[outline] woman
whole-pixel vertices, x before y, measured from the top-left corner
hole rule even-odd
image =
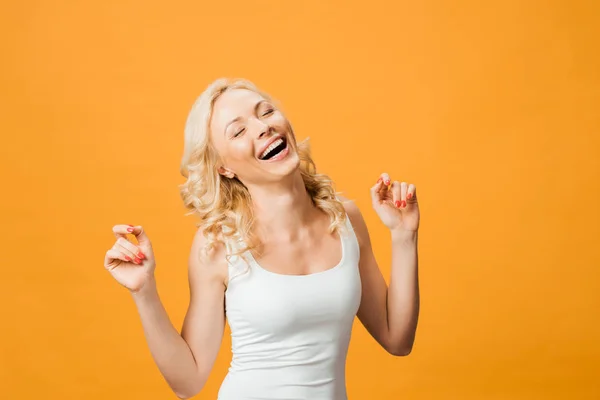
[[[231,329],[233,359],[219,392],[220,400],[267,399],[346,399],[345,364],[353,320],[356,315],[376,341],[392,355],[407,356],[413,347],[419,310],[417,263],[417,236],[419,217],[415,186],[392,180],[386,173],[382,174],[371,189],[373,207],[392,235],[392,271],[389,289],[374,258],[366,225],[357,206],[350,201],[336,197],[332,184],[327,177],[316,173],[306,145],[297,143],[291,125],[271,98],[248,81],[219,79],[210,85],[194,104],[185,127],[185,146],[181,170],[187,181],[180,187],[184,204],[201,219],[191,247],[189,262],[190,301],[181,334],[172,325],[159,298],[154,277],[155,261],[150,240],[141,226],[116,225],[113,230],[117,238],[115,245],[106,253],[105,266],[119,283],[129,289],[140,314],[149,348],[161,373],[179,398],[188,398],[198,393],[205,384],[219,350],[226,319]],[[127,239],[126,234],[136,235],[137,245]]]

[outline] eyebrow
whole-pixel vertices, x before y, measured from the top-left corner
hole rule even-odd
[[[227,130],[229,126],[230,125],[235,122],[236,122],[243,118],[239,116],[227,123],[224,129],[224,135],[226,135]],[[265,99],[262,99],[255,104],[254,109],[255,114],[262,103],[266,103],[269,102]]]

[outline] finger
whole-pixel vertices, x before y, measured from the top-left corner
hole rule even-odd
[[[135,245],[126,239],[122,238],[118,238],[116,242],[114,248],[122,252],[126,255],[130,257],[135,263],[139,264],[142,260],[146,258],[144,254],[139,248],[139,247]]]
[[[406,199],[407,201],[407,190],[408,186],[407,182],[401,182],[400,184],[401,200],[400,198],[401,204],[401,208],[405,208],[407,204]]]
[[[394,181],[391,186],[392,200],[393,204],[398,208],[400,208],[402,203],[401,202],[401,186],[400,182],[396,181]]]
[[[146,234],[144,229],[143,227],[138,225],[139,226],[133,226],[132,229],[131,233],[136,236],[137,242],[138,240],[139,245],[144,246],[150,246],[150,241]]]
[[[146,248],[150,248],[150,241],[145,232],[142,226],[136,225],[138,226],[121,224],[122,225],[116,225],[112,228],[116,238],[123,238],[127,239],[127,234],[131,234],[135,236],[138,243],[141,247]]]
[[[375,185],[372,186],[370,190],[372,196],[376,196],[379,192],[383,186],[383,182],[380,178]]]
[[[387,196],[388,188],[384,183],[383,179],[380,177],[377,181],[377,183],[372,187],[371,188],[371,193],[372,201],[376,202],[380,202],[384,200]]]
[[[387,173],[382,173],[379,179],[381,179],[386,186],[389,186],[391,182],[390,177]]]
[[[114,234],[117,239],[122,238],[126,238],[126,235],[129,234],[133,233],[134,227],[133,225],[120,224],[118,225],[113,226],[112,230]]]
[[[384,190],[386,189],[386,187],[384,183],[382,178],[380,177],[377,181],[375,185],[370,188],[372,189],[370,189],[372,197],[379,197],[379,193]]]
[[[127,262],[125,255],[121,252],[113,248],[107,251],[104,261],[104,265],[107,270],[111,270],[117,267],[123,263],[123,262]]]
[[[123,254],[124,258],[127,262],[135,262],[136,257],[135,256],[131,251],[126,249],[115,242],[114,247],[113,245],[112,250],[114,250],[118,252]]]
[[[408,184],[407,195],[407,202],[409,203],[413,203],[417,201],[416,198],[416,188],[414,184],[410,184],[409,186]]]

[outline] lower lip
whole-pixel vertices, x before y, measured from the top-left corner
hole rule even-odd
[[[286,157],[289,153],[289,147],[286,143],[286,146],[284,150],[283,150],[277,155],[270,159],[266,160],[262,160],[260,161],[267,162],[275,162],[281,160]]]

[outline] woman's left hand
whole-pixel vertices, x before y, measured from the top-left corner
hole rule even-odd
[[[420,218],[415,185],[404,182],[392,181],[387,173],[383,173],[377,182],[371,189],[371,194],[373,207],[384,224],[391,230],[400,230],[410,232],[417,232]]]

